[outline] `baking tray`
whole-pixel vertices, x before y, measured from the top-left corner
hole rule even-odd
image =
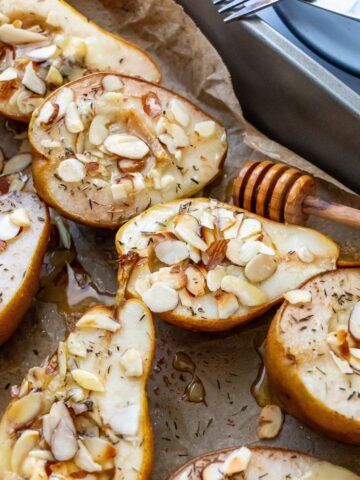
[[[255,17],[225,25],[210,0],[179,0],[179,2],[216,47],[231,72],[234,87],[247,119],[259,129],[275,140],[293,150],[337,179],[356,192],[360,194],[360,137],[359,133],[360,121],[360,97],[348,87],[264,22]]]

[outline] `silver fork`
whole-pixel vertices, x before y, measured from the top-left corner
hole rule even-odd
[[[274,4],[281,0],[233,0],[229,1],[223,0],[213,0],[213,5],[218,5],[223,4],[218,11],[220,13],[224,13],[235,9],[235,11],[228,16],[224,18],[224,22],[230,22],[240,18],[247,15],[257,12]]]

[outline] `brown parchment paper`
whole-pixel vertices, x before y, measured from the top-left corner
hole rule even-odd
[[[259,443],[256,434],[257,419],[260,410],[250,393],[250,387],[256,376],[261,362],[255,348],[265,337],[269,320],[274,312],[270,313],[243,328],[219,335],[196,334],[156,321],[157,341],[156,359],[148,388],[149,398],[155,438],[156,452],[153,480],[165,480],[171,471],[192,457],[207,451],[234,445]],[[230,184],[242,164],[251,158],[271,157],[305,169],[317,176],[321,196],[360,208],[360,199],[300,157],[266,138],[245,122],[233,91],[228,71],[215,50],[178,5],[171,0],[71,0],[71,4],[104,27],[140,44],[152,54],[162,67],[164,84],[183,93],[221,120],[228,129],[230,146],[223,176],[204,192],[220,199],[227,199]],[[41,362],[43,358],[54,350],[58,341],[62,339],[75,320],[87,306],[96,303],[111,303],[116,287],[116,272],[113,232],[92,230],[72,223],[69,226],[73,241],[73,250],[49,250],[44,266],[40,290],[20,328],[10,341],[0,349],[0,365],[1,409],[5,406],[9,397],[9,385],[20,381],[21,377],[28,368]],[[301,450],[351,468],[360,473],[360,449],[335,442],[301,425],[288,415],[283,430],[277,439],[266,444]],[[182,397],[192,375],[176,371],[172,365],[176,352],[186,352],[196,365],[196,373],[203,383],[206,393],[205,402],[197,404],[188,402]],[[345,256],[360,259],[360,248],[358,233],[350,228],[333,225],[325,221],[311,220],[310,225],[329,234],[341,243]],[[0,119],[1,145],[8,155],[14,153],[17,147],[13,140],[12,124]]]

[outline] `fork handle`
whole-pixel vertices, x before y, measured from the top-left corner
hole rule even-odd
[[[356,228],[360,228],[360,210],[333,202],[324,200],[314,196],[309,195],[304,199],[302,207],[303,212],[307,215],[312,215],[330,220]]]

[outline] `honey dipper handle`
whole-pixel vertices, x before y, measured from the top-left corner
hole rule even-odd
[[[360,210],[333,202],[327,201],[310,195],[304,198],[302,208],[303,212],[308,215],[313,215],[327,219],[350,226],[356,228],[360,228]]]

